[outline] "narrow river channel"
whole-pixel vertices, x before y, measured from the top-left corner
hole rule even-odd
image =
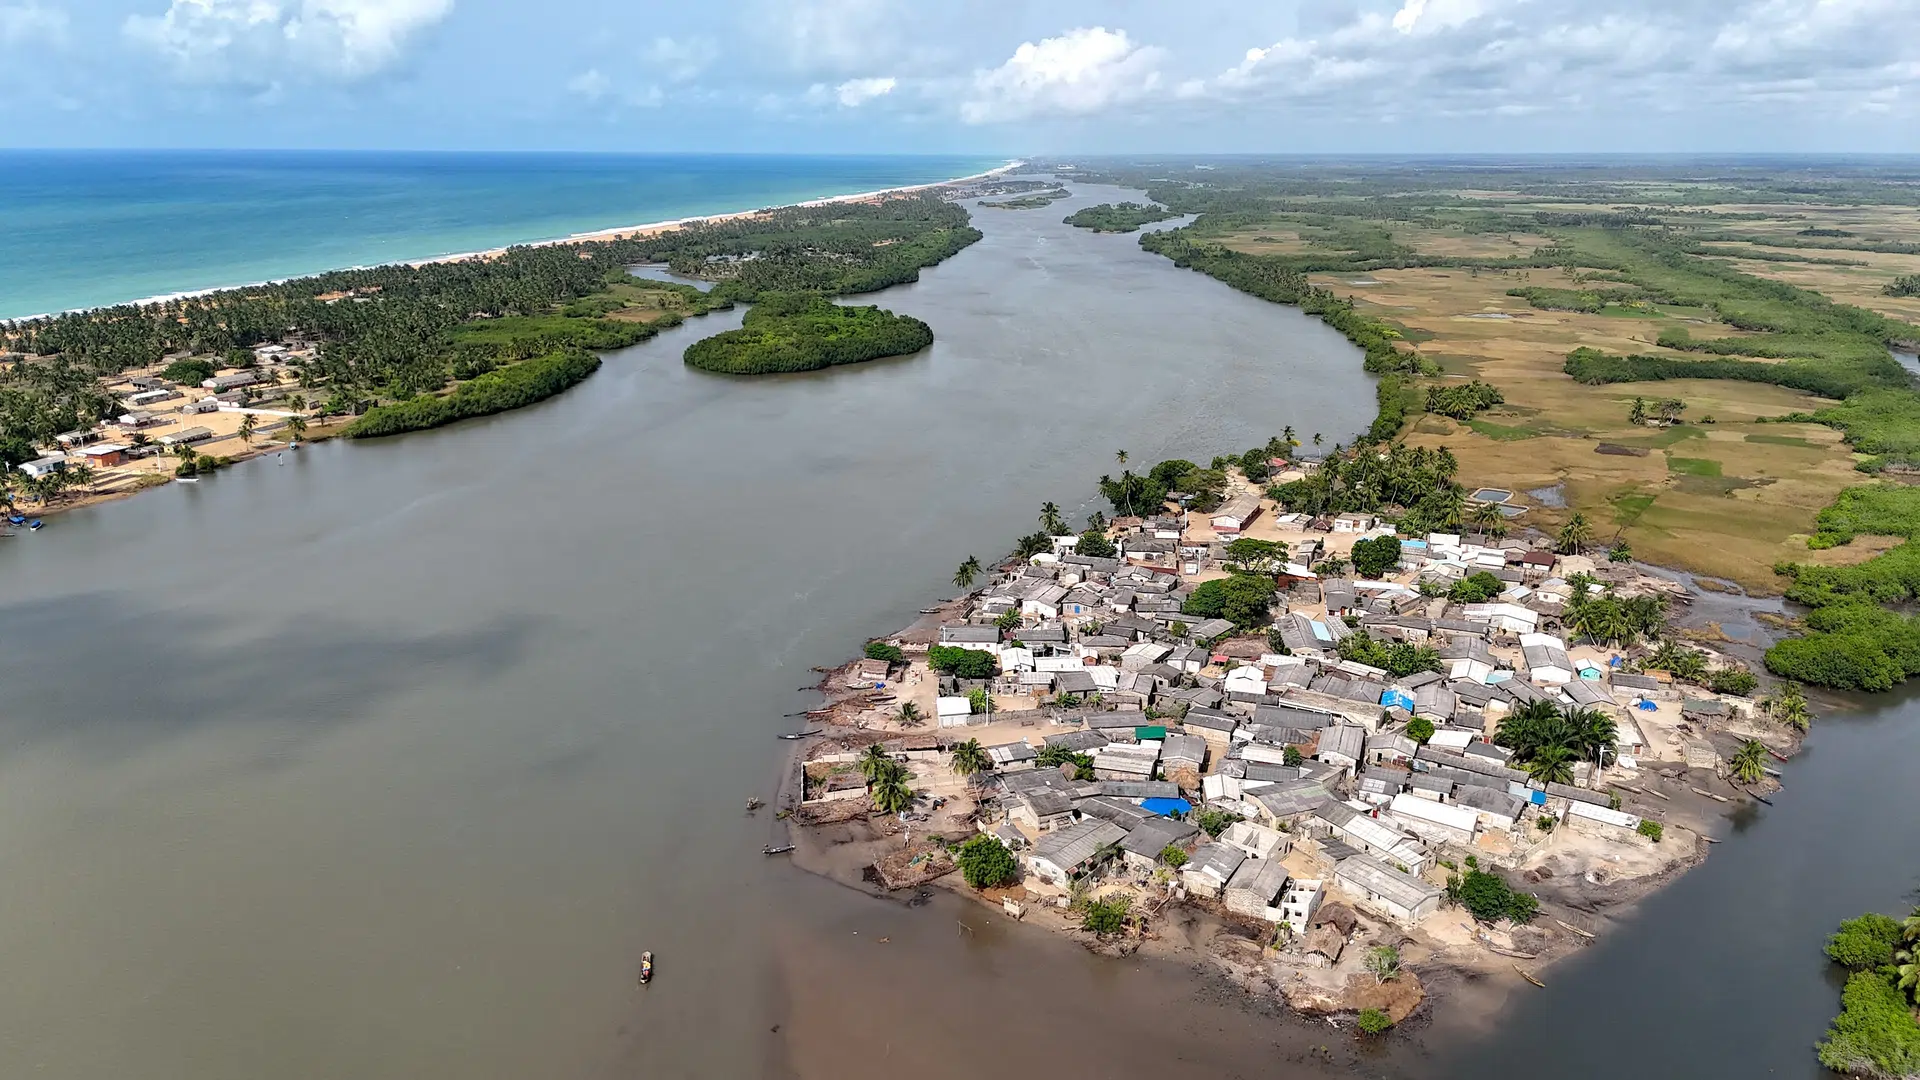
[[[695,338],[737,325],[738,314],[710,316],[617,355],[575,391],[520,412],[380,443],[322,445],[52,520],[44,531],[4,541],[0,734],[0,1046],[8,1074],[60,1080],[298,1080],[346,1077],[750,1077],[785,1055],[772,1028],[801,995],[837,989],[781,965],[781,941],[882,908],[759,856],[767,823],[741,816],[746,796],[767,793],[801,687],[868,637],[904,625],[968,554],[999,555],[1051,499],[1083,519],[1094,480],[1124,447],[1136,464],[1248,448],[1287,426],[1344,441],[1371,421],[1374,395],[1354,349],[1323,325],[1142,253],[1131,236],[1095,236],[1060,224],[1073,208],[1129,194],[1093,187],[1044,211],[976,211],[987,239],[880,301],[928,320],[940,339],[925,355],[815,375],[738,381],[685,369],[679,352]],[[1077,1009],[1141,1000],[1118,967],[1075,960]],[[1151,1032],[1139,1033],[1128,1075],[1159,1075]],[[1014,1023],[1013,1043],[1051,1037],[1038,1007]],[[659,977],[643,992],[633,978],[641,950],[657,952]],[[994,954],[1015,967],[1059,955],[1038,946]],[[831,1014],[797,1037],[833,1040]],[[1161,983],[1150,1000],[1184,1002],[1178,983]]]

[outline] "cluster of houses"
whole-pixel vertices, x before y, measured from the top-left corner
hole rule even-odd
[[[264,345],[253,350],[259,367],[212,375],[198,385],[203,394],[191,395],[190,389],[155,375],[131,375],[116,390],[123,411],[108,425],[57,434],[55,445],[39,458],[18,465],[19,472],[34,480],[80,465],[103,469],[217,438],[214,430],[191,422],[197,416],[243,407],[253,399],[257,387],[277,382],[273,368],[312,352],[311,344]]]
[[[1212,575],[1249,512],[1230,503],[1234,529],[1190,530],[1181,518],[1125,520],[1117,528],[1115,559],[1078,555],[1069,536],[976,593],[966,620],[939,627],[937,644],[994,654],[999,672],[990,683],[943,679],[938,722],[950,740],[993,718],[968,708],[968,690],[1032,699],[1043,747],[1061,747],[1083,763],[1038,768],[1039,749],[1028,740],[987,747],[996,769],[979,825],[1017,850],[1037,881],[1063,888],[1100,868],[1150,875],[1235,911],[1304,931],[1330,888],[1384,917],[1413,925],[1438,909],[1444,891],[1432,880],[1441,850],[1454,847],[1489,857],[1525,849],[1537,817],[1629,844],[1641,822],[1600,789],[1591,762],[1576,768],[1574,785],[1535,782],[1490,740],[1502,716],[1530,701],[1605,711],[1618,724],[1618,764],[1632,769],[1647,747],[1633,714],[1678,696],[1662,678],[1621,673],[1607,657],[1577,663],[1552,629],[1571,592],[1566,577],[1594,566],[1519,542],[1438,534],[1403,541],[1401,564],[1380,580],[1322,579],[1306,569],[1342,531],[1353,539],[1388,533],[1363,514],[1333,522],[1281,517],[1275,524],[1298,534],[1277,585],[1271,634],[1236,635],[1231,624],[1181,614],[1197,575]],[[1378,640],[1432,645],[1443,669],[1402,677],[1340,657],[1341,639],[1361,631]],[[1418,586],[1490,573],[1508,588],[1484,603],[1454,604]],[[1407,731],[1416,718],[1432,725],[1432,735],[1417,742]],[[1209,825],[1232,824],[1212,837],[1197,827],[1204,814]]]

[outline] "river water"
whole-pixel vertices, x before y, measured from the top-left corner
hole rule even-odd
[[[6,1073],[58,1080],[394,1077],[748,1077],[785,1065],[784,1037],[832,1042],[831,1013],[801,1022],[812,995],[841,993],[793,948],[871,913],[918,915],[834,888],[757,854],[768,824],[741,816],[747,794],[767,794],[810,671],[907,622],[967,555],[997,556],[1051,499],[1082,519],[1094,480],[1124,447],[1138,468],[1170,454],[1202,458],[1259,444],[1286,425],[1347,440],[1375,411],[1356,351],[1325,326],[1144,254],[1131,236],[1097,236],[1059,223],[1075,207],[1128,194],[1090,188],[1044,211],[976,211],[987,239],[880,300],[929,321],[939,340],[926,354],[824,373],[743,381],[686,369],[679,354],[693,339],[738,325],[738,313],[712,315],[613,356],[586,384],[538,407],[389,441],[325,444],[56,519],[43,531],[3,542],[0,671],[0,1054]],[[1074,983],[1020,981],[1034,1002],[1053,984],[1078,1008],[1188,1000],[1175,980],[1140,998],[1117,966],[1076,962]],[[1055,1037],[1035,1007],[1009,1025],[1008,1046]],[[988,952],[1007,968],[1056,953],[1031,943]],[[636,958],[656,950],[660,976],[644,993],[633,986]],[[1208,1003],[1180,1031],[1239,1013]],[[1128,1065],[1154,1059],[1144,1032]]]

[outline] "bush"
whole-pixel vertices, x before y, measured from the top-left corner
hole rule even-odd
[[[1270,620],[1269,615],[1275,592],[1273,580],[1260,576],[1236,574],[1227,578],[1208,581],[1199,585],[1181,606],[1182,614],[1206,618],[1223,618],[1244,629],[1266,625]]]
[[[1083,916],[1082,928],[1104,937],[1124,930],[1131,905],[1131,896],[1121,895],[1101,900],[1096,900],[1089,903]]]
[[[406,402],[374,408],[345,428],[342,434],[349,438],[374,438],[436,427],[469,418],[501,412],[529,405],[557,394],[584,380],[600,366],[600,358],[590,353],[569,351],[532,359],[488,373],[458,387],[452,394],[444,397],[420,396]]]
[[[1448,592],[1448,599],[1456,603],[1468,604],[1485,603],[1497,598],[1508,586],[1493,574],[1482,571],[1453,583]]]
[[[896,664],[904,662],[904,653],[899,647],[883,642],[868,642],[863,653],[868,659],[883,660],[890,664]]]
[[[1749,696],[1757,689],[1758,683],[1757,677],[1752,672],[1737,668],[1719,668],[1710,673],[1708,683],[1709,687],[1713,692],[1743,696]]]
[[[1656,843],[1660,843],[1663,838],[1664,830],[1661,823],[1650,819],[1643,819],[1636,830],[1638,834]]]
[[[1166,865],[1175,869],[1182,867],[1189,859],[1187,852],[1175,844],[1169,843],[1159,854],[1159,860]]]
[[[1920,1073],[1920,1030],[1904,996],[1891,980],[1876,972],[1860,972],[1850,976],[1842,995],[1843,1012],[1834,1020],[1825,1040],[1816,1045],[1820,1062],[1833,1071],[1856,1075],[1883,1077],[1910,1077]]]
[[[956,860],[967,884],[976,889],[994,888],[1010,885],[1020,880],[1021,874],[1015,857],[1001,842],[984,835],[976,835],[960,847]]]
[[[985,689],[976,688],[968,691],[967,696],[969,702],[971,714],[978,715],[986,713],[990,705],[989,695]]]
[[[1381,1035],[1393,1027],[1393,1021],[1387,1013],[1377,1008],[1367,1008],[1358,1013],[1357,1026],[1359,1031],[1368,1035]]]
[[[997,671],[997,663],[992,654],[982,651],[950,646],[934,645],[929,650],[929,664],[935,671],[966,679],[983,679],[992,677]]]
[[[1435,726],[1431,721],[1423,717],[1416,717],[1408,723],[1405,733],[1407,737],[1420,744],[1424,744],[1431,739],[1435,732]]]
[[[1303,763],[1304,758],[1300,750],[1296,746],[1289,745],[1283,748],[1283,764],[1288,767],[1298,767]]]
[[[1529,922],[1538,913],[1538,901],[1532,895],[1516,891],[1503,879],[1494,874],[1479,870],[1472,860],[1465,874],[1453,876],[1449,882],[1448,891],[1450,898],[1464,907],[1479,921],[1494,922],[1504,919],[1517,923]]]
[[[1857,971],[1869,970],[1890,963],[1902,940],[1902,926],[1897,920],[1880,913],[1869,913],[1857,918],[1844,921],[1825,946],[1825,954],[1836,963]]]
[[[1467,383],[1432,387],[1427,390],[1425,408],[1427,412],[1451,417],[1463,421],[1471,419],[1475,414],[1504,403],[1504,398],[1497,387],[1475,380]]]
[[[1244,819],[1239,815],[1231,812],[1208,808],[1201,810],[1196,817],[1195,824],[1210,837],[1216,838],[1232,824]]]

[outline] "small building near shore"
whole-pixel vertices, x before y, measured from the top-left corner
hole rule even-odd
[[[1403,924],[1412,925],[1437,912],[1444,894],[1443,890],[1409,874],[1399,872],[1373,856],[1358,853],[1341,861],[1335,869],[1335,884],[1361,901],[1363,905]]]
[[[120,465],[127,461],[130,448],[125,445],[110,443],[100,443],[81,448],[74,456],[80,459],[85,463],[95,467],[108,467]]]
[[[191,427],[159,436],[156,440],[161,446],[171,448],[184,445],[189,445],[210,440],[214,437],[214,433],[206,427]]]
[[[201,382],[201,387],[219,393],[253,385],[262,380],[257,372],[244,370],[206,379]]]
[[[37,480],[64,471],[68,464],[66,454],[53,454],[29,461],[20,463],[17,467],[18,471],[30,478]]]
[[[1061,888],[1069,887],[1074,879],[1094,869],[1104,854],[1124,840],[1128,834],[1126,830],[1109,821],[1093,819],[1044,835],[1027,858],[1029,869],[1038,877]]]

